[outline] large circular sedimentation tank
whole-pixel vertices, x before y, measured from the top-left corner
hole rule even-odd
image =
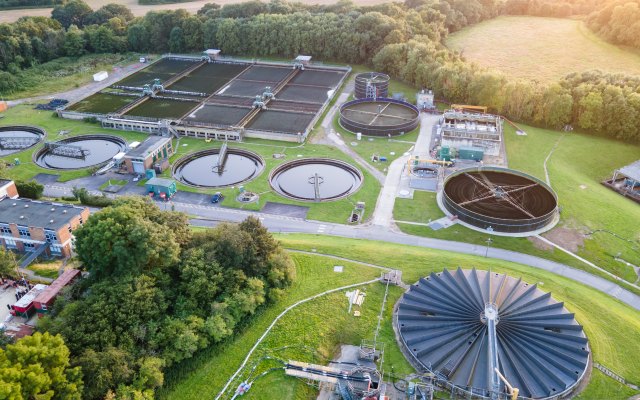
[[[25,150],[32,147],[41,141],[46,135],[43,129],[31,126],[2,126],[0,129],[0,157],[5,156]]]
[[[570,393],[584,377],[589,364],[589,346],[581,325],[576,322],[572,313],[546,293],[520,279],[488,271],[464,270],[449,271],[445,269],[442,273],[434,273],[413,285],[399,300],[394,321],[401,345],[414,365],[432,372],[441,380],[453,384],[463,391],[471,392],[476,396],[491,397],[493,375],[491,366],[495,365],[513,387],[518,388],[522,397],[537,399],[554,398]],[[505,387],[501,381],[497,389],[504,397]],[[494,342],[498,357],[490,357]]]
[[[363,179],[362,173],[352,165],[339,160],[320,158],[309,158],[305,159],[299,159],[285,163],[272,170],[269,180],[271,187],[280,194],[289,198],[301,201],[328,201],[341,199],[357,191],[361,186]]]
[[[259,175],[262,171],[264,167],[264,161],[259,155],[250,151],[239,149],[228,149],[226,153],[226,159],[221,169],[218,165],[220,149],[209,149],[201,151],[182,157],[174,164],[172,173],[175,178],[181,182],[191,186],[212,188],[229,186],[238,184],[249,181]]]
[[[357,74],[355,78],[355,98],[360,99],[367,98],[367,85],[372,86],[375,93],[374,97],[381,97],[385,98],[388,97],[388,90],[390,78],[388,75],[376,72],[367,72],[363,73]]]
[[[556,219],[558,206],[556,193],[547,185],[535,177],[518,171],[496,167],[481,167],[458,170],[446,178],[442,195],[442,206],[450,213],[456,216],[462,221],[479,228],[499,232],[517,233],[532,232],[550,226]]]
[[[350,101],[342,105],[340,109],[340,123],[342,127],[354,133],[361,133],[368,136],[394,136],[409,132],[418,127],[419,121],[419,110],[411,104],[406,102],[387,98],[380,98],[376,99],[363,99]]]
[[[99,165],[110,161],[115,155],[126,150],[126,143],[122,138],[110,135],[97,134],[95,135],[84,135],[66,138],[56,142],[46,143],[44,147],[34,154],[33,158],[36,164],[44,168],[65,170],[86,168]]]

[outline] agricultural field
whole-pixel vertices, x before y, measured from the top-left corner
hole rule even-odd
[[[577,20],[534,17],[519,17],[511,16],[492,19],[463,29],[449,36],[445,42],[448,47],[459,52],[467,59],[483,66],[497,69],[511,76],[545,82],[553,81],[573,72],[581,72],[594,69],[612,73],[640,74],[640,54],[608,43],[591,33],[582,22]]]
[[[287,290],[286,295],[274,305],[257,314],[249,323],[250,328],[229,342],[205,352],[188,364],[184,364],[167,374],[167,387],[157,396],[162,399],[197,399],[204,393],[211,397],[217,394],[245,357],[249,349],[278,313],[288,306],[303,298],[351,283],[362,282],[379,275],[380,271],[360,263],[327,258],[321,254],[331,254],[359,261],[403,270],[403,281],[411,283],[433,271],[457,267],[487,269],[520,277],[529,282],[537,282],[542,290],[551,292],[557,300],[564,301],[567,308],[576,314],[577,321],[583,325],[593,351],[594,359],[633,382],[640,380],[640,360],[627,355],[640,352],[640,313],[599,292],[553,274],[512,263],[414,247],[376,242],[312,235],[276,235],[286,248],[308,251],[314,250],[320,254],[290,253],[296,262],[297,277],[293,287]],[[356,319],[346,313],[347,302],[343,292],[324,296],[295,308],[278,322],[251,358],[246,369],[239,377],[246,377],[250,368],[263,356],[322,363],[334,356],[339,344],[359,344],[360,339],[371,339],[384,290],[380,284],[371,284],[363,288],[368,295],[361,309],[362,316]],[[314,397],[314,391],[300,381],[285,377],[281,371],[275,371],[256,381],[247,397],[253,399],[278,397],[290,399]],[[381,340],[385,342],[385,371],[401,375],[410,373],[411,369],[396,345],[391,324],[392,307],[403,292],[394,287],[390,292],[381,327]],[[593,398],[624,399],[635,393],[612,379],[596,372],[580,398],[588,399]],[[268,363],[258,363],[254,376],[274,365]],[[337,274],[333,272],[332,265],[343,265],[345,273]],[[238,381],[230,386],[236,388]]]

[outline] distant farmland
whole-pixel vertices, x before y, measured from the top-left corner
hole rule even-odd
[[[451,35],[446,41],[447,47],[461,52],[466,59],[484,66],[496,68],[511,76],[546,81],[555,80],[569,73],[597,69],[611,73],[621,72],[640,75],[640,53],[614,46],[605,42],[594,35],[580,21],[565,19],[530,17],[500,17],[464,29]]]

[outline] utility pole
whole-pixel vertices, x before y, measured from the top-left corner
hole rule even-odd
[[[489,257],[488,256],[488,252],[491,244],[492,243],[492,239],[490,238],[489,237],[486,241],[487,245],[486,247],[485,258]]]

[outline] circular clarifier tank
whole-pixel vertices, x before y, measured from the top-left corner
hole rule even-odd
[[[220,167],[219,162],[220,156],[220,149],[210,149],[194,153],[181,158],[175,164],[173,168],[173,175],[176,179],[185,184],[196,187],[214,188],[230,186],[242,183],[249,181],[259,175],[264,167],[264,160],[257,154],[246,150],[229,148],[224,156],[224,161]]]
[[[120,137],[109,135],[83,135],[64,139],[56,142],[46,142],[44,147],[34,154],[34,161],[40,166],[44,168],[66,170],[79,169],[91,167],[105,163],[112,159],[117,154],[126,150],[126,142]]]
[[[300,159],[285,163],[274,169],[270,176],[270,184],[275,191],[286,197],[302,201],[326,201],[337,200],[356,192],[361,186],[363,179],[362,173],[352,165],[338,160],[319,158],[312,158],[308,159]]]
[[[5,156],[25,150],[32,147],[38,143],[44,138],[45,134],[44,130],[36,127],[28,126],[4,126],[0,128],[0,157]]]

